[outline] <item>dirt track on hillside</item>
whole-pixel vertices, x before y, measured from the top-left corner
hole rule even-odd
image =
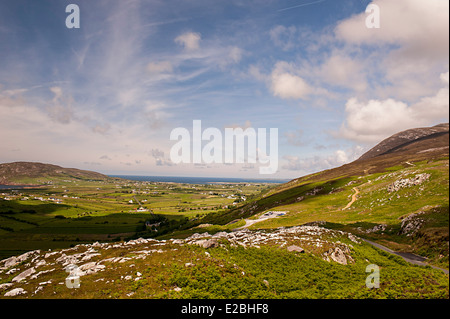
[[[354,187],[353,186],[353,190],[356,192],[352,195],[352,198],[350,202],[342,209],[344,210],[350,208],[353,203],[357,200],[357,196],[359,193],[359,192],[358,188]]]

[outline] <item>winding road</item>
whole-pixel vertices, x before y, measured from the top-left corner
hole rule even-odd
[[[384,246],[366,239],[362,238],[360,239],[362,239],[366,242],[380,249],[389,253],[394,254],[401,257],[406,261],[413,264],[423,266],[429,266],[435,269],[441,270],[442,271],[448,275],[449,274],[449,270],[430,265],[425,262],[426,258],[421,256],[416,255],[411,253],[403,252],[396,252]]]

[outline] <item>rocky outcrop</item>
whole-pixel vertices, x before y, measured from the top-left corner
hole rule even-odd
[[[36,272],[34,268],[35,267],[31,267],[31,268],[24,271],[12,279],[12,282],[20,282],[30,276]]]
[[[423,174],[418,174],[414,176],[416,177],[397,180],[393,183],[389,185],[388,184],[387,191],[390,192],[394,192],[406,187],[414,186],[422,184],[425,181],[429,179],[431,175],[427,173],[421,173]]]
[[[7,292],[4,296],[7,297],[12,297],[28,293],[22,288],[16,288],[14,289],[13,289]]]
[[[198,245],[202,247],[207,249],[208,248],[217,247],[219,244],[217,240],[215,239],[202,239],[192,242],[192,244]]]
[[[401,224],[399,235],[403,235],[410,236],[414,235],[421,227],[424,222],[424,220],[423,219],[418,217],[419,216],[425,213],[423,212],[419,212],[409,215],[408,217],[404,218]]]
[[[39,254],[40,252],[40,250],[37,250],[33,251],[27,252],[19,256],[13,256],[9,258],[2,261],[2,264],[4,264],[0,266],[0,270],[13,267],[25,261],[30,258]]]
[[[122,267],[132,267],[134,260],[145,259],[154,254],[163,254],[169,251],[177,251],[181,245],[195,245],[205,249],[239,247],[246,249],[259,249],[263,246],[277,247],[290,253],[297,254],[307,252],[320,257],[327,261],[343,264],[353,263],[351,243],[361,243],[357,237],[349,233],[311,225],[253,231],[246,229],[230,232],[219,232],[215,234],[203,233],[197,233],[185,239],[158,240],[141,238],[125,242],[81,244],[71,248],[52,251],[34,251],[0,261],[0,276],[2,280],[13,277],[9,282],[5,282],[0,285],[0,294],[5,297],[32,297],[40,293],[50,285],[64,285],[65,281],[53,283],[54,278],[61,278],[61,272],[67,277],[71,276],[78,277],[98,274],[111,268]],[[138,281],[142,279],[142,273],[136,273],[136,276],[124,275],[122,279]],[[194,267],[193,263],[184,263],[185,267]],[[209,256],[209,252],[205,250],[205,254]],[[98,277],[96,281],[104,279]]]
[[[386,230],[387,226],[386,224],[378,224],[380,225],[375,225],[374,227],[364,230],[365,233],[371,233],[380,232],[384,232]],[[360,227],[359,229],[361,230]]]

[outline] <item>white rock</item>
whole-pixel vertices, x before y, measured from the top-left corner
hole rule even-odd
[[[0,290],[2,290],[10,287],[14,284],[12,283],[3,283],[5,284],[0,284]]]
[[[29,276],[36,272],[34,268],[34,267],[31,268],[26,270],[21,273],[13,278],[12,281],[13,282],[19,282],[23,280]]]
[[[22,288],[16,288],[14,289],[13,289],[4,294],[5,297],[11,297],[23,294],[24,294],[28,293]]]

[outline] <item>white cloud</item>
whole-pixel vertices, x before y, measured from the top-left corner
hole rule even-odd
[[[335,31],[338,37],[350,43],[375,45],[384,44],[402,44],[401,49],[405,55],[417,56],[423,56],[444,57],[448,56],[449,34],[449,1],[445,0],[398,0],[394,1],[388,0],[375,0],[371,2],[380,8],[380,29],[370,29],[365,26],[366,13],[362,13],[344,21],[338,24]]]
[[[360,53],[362,65],[367,74],[378,74],[378,80],[382,77],[382,81],[377,81],[375,89],[378,97],[399,99],[412,102],[435,91],[437,83],[436,75],[440,73],[444,67],[448,69],[449,43],[449,0],[430,0],[426,1],[416,0],[375,0],[371,2],[380,8],[380,29],[370,29],[365,26],[366,13],[359,14],[338,23],[335,29],[336,38],[343,41],[347,48]]]
[[[445,0],[422,1],[418,0],[375,0],[371,2],[380,8],[380,29],[370,29],[365,26],[366,13],[359,14],[339,22],[334,31],[337,39],[342,41],[343,51],[352,53],[349,65],[349,74],[355,73],[361,76],[360,81],[367,80],[367,90],[359,91],[365,94],[358,95],[358,89],[354,90],[353,97],[347,99],[345,106],[346,118],[336,136],[359,142],[376,143],[400,131],[411,128],[433,125],[442,121],[447,122],[449,114],[448,107],[449,92],[448,85],[448,72],[441,72],[448,69],[449,41],[449,2]],[[345,60],[336,60],[336,66],[345,66]],[[342,73],[342,82],[353,82]],[[339,71],[335,75],[335,80],[339,79]],[[324,69],[333,69],[325,64]],[[358,85],[357,77],[352,80]],[[355,69],[350,68],[353,61]]]
[[[309,95],[313,93],[313,88],[302,78],[296,74],[294,68],[289,64],[285,62],[277,62],[272,72],[271,77],[271,90],[274,95],[284,99],[305,99]]]
[[[355,160],[363,154],[364,150],[361,146],[357,145],[350,148],[343,150],[344,149],[339,149],[332,153],[328,155],[314,156],[313,157],[301,158],[297,156],[293,156],[289,155],[283,156],[285,163],[281,167],[286,170],[293,171],[297,171],[301,174],[306,174],[336,167],[346,164]]]
[[[200,45],[199,45],[201,38],[201,37],[200,33],[192,32],[187,32],[176,37],[174,41],[178,44],[182,45],[186,50],[190,51],[199,49]]]
[[[378,100],[374,99],[367,102],[359,102],[356,98],[352,98],[347,101],[345,110],[347,114],[345,122],[337,135],[352,140],[370,143],[378,142],[387,137],[398,132],[406,129],[430,125],[438,121],[448,121],[449,111],[449,102],[448,73],[442,73],[440,77],[442,81],[446,86],[440,89],[434,96],[424,97],[412,105],[392,99]]]
[[[445,72],[447,73],[442,73],[440,76],[441,81],[446,84],[449,85],[449,72]]]
[[[320,75],[323,80],[328,83],[337,86],[350,88],[356,91],[364,91],[367,87],[367,83],[365,77],[366,70],[364,68],[364,64],[360,61],[356,60],[345,54],[337,52],[332,54],[320,67]]]

